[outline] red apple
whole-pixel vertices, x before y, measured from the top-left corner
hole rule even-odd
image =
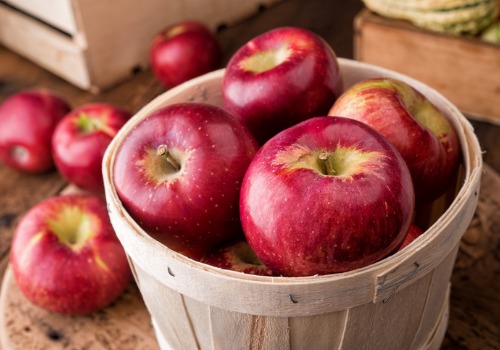
[[[349,271],[376,262],[397,249],[404,239],[410,225],[414,208],[414,192],[408,168],[397,150],[377,132],[363,123],[345,118],[315,117],[286,129],[268,141],[256,154],[247,171],[242,184],[240,204],[241,220],[247,240],[264,264],[276,273],[286,276],[305,276]]]
[[[405,239],[399,249],[400,250],[401,250],[407,246],[423,233],[423,232],[424,231],[414,224],[413,223],[410,227]]]
[[[170,25],[155,36],[152,41],[149,54],[151,67],[156,78],[167,88],[171,88],[186,81],[219,68],[222,63],[222,52],[216,37],[213,32],[202,23],[195,21],[185,21]]]
[[[17,284],[28,300],[49,311],[66,314],[88,314],[102,309],[118,298],[130,281],[131,273],[125,253],[111,225],[104,200],[96,196],[74,194],[51,197],[39,203],[29,210],[21,220],[13,238],[10,259]]]
[[[417,205],[427,203],[437,198],[447,191],[457,170],[460,149],[458,139],[454,128],[443,113],[439,110],[423,95],[413,87],[402,81],[386,78],[374,78],[357,83],[342,94],[329,111],[329,115],[351,118],[364,122],[378,131],[394,144],[405,160],[412,175],[415,191]]]
[[[158,240],[173,249],[189,252],[191,257],[196,258],[222,243],[235,238],[238,232],[243,236],[239,220],[238,201],[241,182],[247,167],[257,150],[256,142],[246,127],[225,110],[212,105],[197,103],[180,103],[161,108],[136,125],[126,137],[117,150],[113,171],[114,182],[118,195],[127,211],[145,231]]]
[[[203,263],[224,269],[250,274],[266,276],[274,276],[274,273],[268,268],[262,262],[251,248],[247,241],[243,240],[228,243],[210,253],[201,260]]]
[[[87,191],[100,194],[104,193],[104,189],[102,173],[102,161],[105,150],[118,131],[131,116],[130,112],[116,106],[106,103],[90,103],[73,110],[64,117],[58,124],[53,134],[52,143],[53,155],[57,169],[68,181]]]
[[[54,164],[51,152],[51,138],[57,123],[70,109],[69,105],[60,97],[51,91],[42,89],[34,89],[19,92],[7,98],[0,107],[0,159],[5,165],[18,170],[31,173],[40,173],[54,169]]]
[[[271,30],[249,41],[234,54],[227,65],[223,81],[223,96],[224,106],[247,125],[261,145],[266,141],[280,131],[308,118],[326,114],[336,98],[340,95],[342,84],[337,58],[332,48],[319,36],[308,30],[295,27],[283,27]]]

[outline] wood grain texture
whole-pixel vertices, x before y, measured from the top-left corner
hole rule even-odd
[[[130,77],[135,70],[147,68],[149,61],[149,48],[153,37],[168,25],[185,20],[200,20],[213,30],[222,25],[231,25],[257,13],[260,7],[269,6],[280,0],[248,0],[244,2],[237,2],[225,0],[212,0],[203,7],[195,0],[174,1],[154,0],[144,0],[140,2],[132,0],[123,0],[119,2],[91,0],[84,1],[74,0],[59,0],[59,6],[51,7],[43,1],[33,5],[28,1],[9,1],[10,6],[0,2],[0,42],[17,52],[81,88],[97,93]]]
[[[500,188],[500,173],[486,165],[482,180],[482,190],[476,214],[462,241],[452,277],[450,321],[446,338],[443,344],[443,349],[500,349],[500,253]]]
[[[48,312],[32,304],[26,299],[18,288],[10,268],[6,272],[2,287],[3,291],[0,300],[0,308],[2,312],[0,316],[1,345],[6,349],[54,350],[59,349],[65,349],[134,350],[138,349],[151,350],[157,350],[158,346],[154,334],[149,314],[145,308],[136,286],[132,282],[122,296],[110,306],[100,311],[87,316],[67,316]]]
[[[482,349],[491,350],[500,348],[500,332],[499,328],[500,300],[499,294],[500,286],[500,264],[499,249],[500,225],[497,218],[500,207],[498,198],[500,182],[491,180],[495,171],[500,173],[500,153],[498,146],[500,127],[478,120],[471,120],[484,152],[483,157],[494,172],[485,169],[477,213],[461,244],[452,278],[449,324],[441,350]],[[320,0],[287,0],[274,7],[267,9],[256,16],[237,25],[232,25],[218,33],[226,60],[247,40],[265,30],[284,25],[297,25],[308,28],[322,35],[332,46],[340,57],[353,58],[353,19],[362,8],[362,1]],[[96,96],[81,90],[8,50],[0,45],[0,102],[13,93],[25,88],[40,86],[50,88],[64,95],[74,107],[87,102],[102,101],[118,104],[134,113],[164,90],[154,79],[150,71],[139,71],[131,78]],[[32,199],[25,195],[10,201],[23,203],[24,211],[29,207],[28,203],[35,203],[38,197],[42,198],[53,190],[41,194],[37,188],[45,188],[46,177],[34,181],[31,190]],[[17,196],[17,185],[0,187],[0,201],[5,196]],[[0,166],[0,183],[11,180],[14,185],[17,180],[8,178],[19,176]],[[5,240],[0,243],[0,248],[4,248],[3,242],[8,242],[16,225],[11,223],[4,231]],[[185,302],[187,311],[196,308],[194,302]],[[0,216],[10,212],[9,208],[0,206]],[[4,256],[0,261],[0,268],[8,263]],[[21,332],[26,338],[33,338],[32,334]],[[14,219],[16,223],[21,213]],[[194,330],[201,335],[202,330]],[[36,340],[43,342],[45,337]],[[72,326],[70,321],[66,326]]]
[[[463,111],[477,118],[500,123],[500,111],[497,106],[500,95],[500,46],[482,41],[476,38],[458,36],[438,33],[419,28],[404,21],[389,19],[376,15],[366,9],[356,18],[355,53],[356,59],[396,70],[409,75],[426,83],[442,92]]]
[[[74,33],[76,29],[75,19],[72,11],[71,2],[66,0],[62,1],[40,0],[35,2],[28,0],[3,0],[7,3],[37,18],[38,18],[63,31],[70,34]]]

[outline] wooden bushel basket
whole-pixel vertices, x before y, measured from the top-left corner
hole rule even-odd
[[[406,81],[432,100],[449,118],[458,132],[462,153],[462,166],[455,190],[435,202],[423,216],[427,223],[426,232],[405,249],[381,261],[366,267],[345,273],[297,278],[254,276],[216,268],[192,260],[164,246],[146,234],[123,208],[114,188],[112,171],[116,149],[133,127],[153,111],[168,104],[189,101],[207,102],[221,106],[221,84],[224,71],[220,70],[195,79],[168,91],[155,99],[138,112],[122,129],[108,148],[103,161],[105,188],[112,224],[127,253],[134,276],[152,318],[160,346],[164,349],[356,349],[438,349],[447,329],[450,279],[459,243],[471,220],[476,207],[479,192],[482,161],[480,147],[470,124],[457,108],[440,94],[422,83],[395,72],[364,63],[339,58],[345,87],[370,77],[387,76]]]

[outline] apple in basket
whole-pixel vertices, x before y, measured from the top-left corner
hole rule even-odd
[[[417,205],[428,203],[445,193],[451,184],[456,173],[459,159],[459,144],[455,129],[443,113],[439,110],[421,93],[405,82],[388,78],[375,78],[362,81],[347,89],[335,103],[329,111],[329,115],[351,118],[364,122],[378,131],[388,139],[398,149],[405,160],[411,172],[414,185]]]
[[[295,27],[283,27],[268,31],[250,40],[235,53],[227,64],[223,80],[223,106],[245,123],[261,145],[280,131],[310,117],[326,114],[336,98],[340,95],[342,84],[338,61],[332,48],[319,36],[308,30]]]
[[[365,266],[377,261],[397,250],[402,243],[410,226],[414,208],[414,193],[409,171],[398,151],[376,131],[365,124],[351,119],[324,116],[311,118],[279,133],[262,146],[252,161],[243,180],[240,202],[241,221],[248,242],[263,263],[276,273],[286,276],[304,276],[342,272]]]
[[[401,250],[410,244],[424,232],[421,228],[414,224],[413,223],[410,227],[405,239],[399,249],[400,250]]]
[[[90,103],[70,111],[57,125],[52,138],[52,150],[56,167],[66,180],[87,191],[99,194],[104,194],[104,187],[102,173],[102,161],[105,150],[118,131],[131,116],[130,112],[108,103]]]
[[[162,85],[167,88],[171,88],[186,81],[219,68],[222,63],[222,52],[220,46],[214,33],[201,22],[193,21],[184,21],[170,25],[155,35],[150,47],[149,57],[152,70],[155,76]]]
[[[131,273],[125,253],[111,225],[105,201],[101,197],[90,195],[72,194],[51,197],[42,201],[33,207],[22,217],[13,237],[10,259],[15,279],[20,289],[29,301],[49,311],[66,314],[88,314],[106,307],[120,296],[131,279]]]
[[[274,276],[274,273],[266,266],[265,266],[252,249],[246,240],[239,240],[225,244],[206,255],[200,262],[220,268],[244,273],[265,276]]]
[[[151,236],[173,249],[178,250],[195,259],[199,259],[215,246],[243,235],[239,219],[238,202],[241,183],[245,172],[258,147],[255,140],[246,127],[227,111],[213,105],[198,103],[180,103],[164,107],[154,112],[138,123],[129,133],[118,147],[112,172],[117,193],[124,207],[134,220]]]
[[[0,107],[0,159],[5,165],[18,170],[31,173],[41,173],[55,169],[51,150],[51,139],[55,128],[60,119],[70,110],[70,106],[60,97],[51,91],[43,89],[34,89],[19,92],[7,98]]]

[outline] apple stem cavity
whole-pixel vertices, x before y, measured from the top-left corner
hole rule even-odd
[[[157,149],[157,155],[165,159],[172,169],[176,172],[180,171],[181,167],[179,164],[171,154],[168,150],[168,148],[164,145],[160,145]]]
[[[50,230],[58,237],[59,241],[67,246],[74,251],[77,251],[84,246],[86,241],[94,235],[93,225],[94,218],[83,212],[82,208],[74,207],[67,207],[62,210],[57,218],[48,221]]]
[[[318,156],[318,164],[320,171],[323,175],[330,175],[334,176],[338,174],[339,168],[341,165],[342,161],[340,161],[333,156],[327,152],[321,152]]]
[[[275,67],[286,61],[290,54],[287,46],[283,45],[276,49],[272,49],[261,52],[258,52],[250,56],[241,63],[243,68],[248,71],[255,73],[261,73],[270,70]]]
[[[79,116],[76,121],[78,129],[82,131],[83,133],[88,134],[89,134],[102,129],[103,127],[103,123],[99,120],[95,118],[90,117],[88,114],[84,113],[80,113]]]
[[[312,170],[322,175],[337,177],[345,180],[350,178],[354,175],[366,172],[367,168],[374,169],[384,167],[385,158],[383,154],[379,152],[373,151],[366,152],[359,149],[348,147],[338,147],[332,150],[312,151],[307,147],[295,146],[291,146],[290,148],[278,154],[273,162],[284,166],[289,169],[299,169],[303,168]]]
[[[347,148],[339,147],[333,152],[324,151],[317,154],[316,169],[319,173],[328,176],[340,177],[344,179],[352,178],[353,175],[366,172],[367,168],[371,168],[373,172],[377,167],[383,167],[385,157],[380,152],[366,152],[353,148]]]

